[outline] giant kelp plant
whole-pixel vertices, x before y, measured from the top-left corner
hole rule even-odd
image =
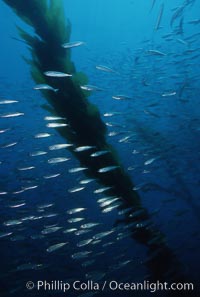
[[[22,0],[4,0],[16,13],[18,16],[31,26],[35,33],[30,35],[19,27],[20,36],[27,44],[31,52],[31,60],[27,61],[31,66],[32,77],[37,84],[47,84],[58,90],[57,92],[43,91],[43,94],[52,107],[52,112],[56,115],[63,118],[66,126],[58,127],[58,132],[67,140],[74,144],[70,149],[83,166],[88,168],[86,174],[96,178],[103,185],[110,188],[107,193],[121,198],[121,209],[127,209],[123,223],[127,224],[131,224],[132,237],[148,247],[149,259],[146,263],[150,270],[151,278],[155,280],[178,279],[182,279],[179,272],[179,266],[175,257],[171,251],[167,246],[162,235],[156,230],[152,228],[147,211],[142,207],[138,193],[132,190],[133,186],[131,179],[125,172],[117,158],[116,154],[112,147],[106,142],[106,127],[100,117],[98,110],[87,98],[88,94],[81,89],[80,85],[85,84],[87,80],[86,76],[81,73],[77,73],[73,64],[70,59],[70,50],[62,47],[63,43],[69,42],[71,27],[64,14],[63,4],[61,0],[30,0],[26,1]],[[43,73],[47,71],[55,71],[72,74],[72,77],[48,77]],[[102,155],[97,158],[91,158],[91,153],[108,149],[108,154]],[[76,152],[73,148],[81,146],[91,146],[92,148],[88,151]],[[116,166],[115,170],[103,173],[99,172],[99,169],[108,166]]]

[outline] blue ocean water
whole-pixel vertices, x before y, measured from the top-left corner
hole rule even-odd
[[[107,125],[107,140],[116,150],[121,164],[134,183],[134,190],[138,191],[143,207],[150,213],[153,226],[163,234],[167,245],[181,264],[180,270],[186,277],[186,281],[194,283],[194,287],[199,291],[199,260],[200,237],[199,230],[200,214],[199,191],[200,180],[199,147],[200,119],[199,100],[200,24],[199,15],[200,1],[156,1],[100,0],[64,0],[66,17],[70,20],[72,28],[71,41],[84,41],[84,45],[71,49],[71,56],[77,70],[86,73],[90,84],[102,89],[91,93],[89,100],[97,106],[103,120]],[[70,169],[80,167],[79,161],[67,149],[53,150],[50,146],[67,143],[55,129],[47,127],[46,117],[52,116],[45,99],[39,91],[33,89],[35,84],[30,74],[30,67],[23,57],[30,58],[30,53],[25,43],[21,41],[15,24],[29,32],[33,32],[1,1],[0,6],[1,39],[0,134],[0,202],[1,206],[0,239],[2,259],[0,281],[2,296],[44,295],[51,296],[65,294],[58,290],[28,290],[25,285],[29,281],[63,281],[72,285],[75,281],[86,282],[90,280],[99,283],[114,281],[121,283],[143,282],[148,279],[151,272],[145,264],[148,258],[148,247],[133,239],[131,232],[117,223],[121,218],[118,207],[102,212],[101,203],[107,201],[107,207],[116,203],[104,193],[96,194],[93,192],[102,186],[96,180],[84,185],[79,182],[87,178],[83,171],[70,173]],[[135,292],[128,290],[116,290],[96,291],[92,288],[85,290],[68,290],[65,296],[134,296]],[[155,293],[148,291],[139,291],[138,296],[150,296]],[[97,69],[98,64],[108,67],[113,71],[102,71]],[[73,192],[74,187],[85,188],[77,192]],[[167,296],[166,292],[158,292],[158,296]],[[62,158],[61,162],[53,162],[54,158]],[[112,97],[122,95],[121,100],[116,100]],[[4,100],[12,100],[18,102],[9,103]],[[93,224],[89,228],[84,224]],[[51,247],[56,248],[51,253]]]

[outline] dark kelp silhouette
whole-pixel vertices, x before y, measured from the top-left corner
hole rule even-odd
[[[87,79],[84,74],[76,72],[75,68],[70,59],[70,50],[62,47],[62,43],[69,42],[71,27],[64,14],[63,4],[61,0],[30,0],[26,1],[22,0],[4,0],[16,13],[23,20],[34,29],[35,35],[28,34],[19,27],[20,37],[26,42],[30,49],[32,58],[31,61],[27,61],[31,66],[31,72],[33,78],[37,84],[48,84],[60,91],[56,92],[43,92],[43,94],[51,106],[54,114],[66,119],[67,126],[57,128],[61,135],[75,146],[95,146],[90,151],[75,152],[73,148],[70,149],[83,166],[88,168],[86,174],[96,178],[103,186],[111,188],[106,192],[110,195],[114,195],[121,198],[121,209],[131,208],[125,213],[123,223],[130,224],[133,238],[147,247],[148,251],[148,259],[145,263],[149,269],[150,273],[150,279],[155,280],[183,280],[180,271],[179,263],[173,253],[168,247],[165,242],[164,237],[159,231],[153,229],[148,212],[142,207],[138,193],[132,190],[133,186],[132,181],[126,173],[118,160],[114,149],[107,143],[105,138],[106,132],[106,127],[101,119],[97,108],[87,100],[88,94],[81,89],[79,85],[87,83]],[[72,74],[72,77],[57,78],[44,76],[44,72],[53,70]],[[97,158],[91,158],[90,154],[100,150],[109,150],[109,154],[102,155]],[[107,166],[118,166],[116,170],[104,173],[98,172],[99,168]]]

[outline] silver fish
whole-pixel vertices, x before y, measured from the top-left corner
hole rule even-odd
[[[166,97],[175,96],[176,94],[175,90],[174,92],[166,92],[162,94],[162,97]]]
[[[75,193],[80,191],[86,188],[84,187],[75,187],[68,190],[69,193]]]
[[[188,45],[188,43],[182,39],[178,38],[177,37],[177,41],[182,44],[187,45]]]
[[[164,56],[168,55],[160,51],[156,50],[151,49],[153,50],[148,50],[147,53],[151,55]]]
[[[101,207],[103,207],[108,206],[114,202],[120,199],[117,197],[112,199],[107,199],[106,201],[100,202],[101,204],[100,203]]]
[[[116,95],[111,97],[114,99],[117,100],[122,100],[133,99],[131,97],[124,95]]]
[[[96,157],[109,153],[109,151],[105,150],[101,150],[103,151],[98,151],[94,153],[93,153],[89,156],[93,157]]]
[[[86,44],[84,42],[80,41],[76,41],[74,42],[68,42],[63,44],[62,47],[66,49],[70,49],[71,48],[80,46]]]
[[[156,1],[157,0],[152,0],[151,11],[152,11],[155,5]]]
[[[42,208],[40,209],[47,208],[51,207],[55,204],[51,203],[47,203],[45,204],[39,205],[38,208]]]
[[[97,234],[93,236],[93,239],[100,239],[104,237],[109,235],[115,231],[110,230],[112,231],[108,231],[97,233]]]
[[[76,152],[81,152],[95,148],[95,146],[81,146],[76,148],[73,150]]]
[[[34,220],[34,216],[30,215],[25,217],[24,217],[20,220],[25,221],[29,221]]]
[[[94,240],[92,239],[86,239],[88,240],[84,240],[77,243],[77,246],[80,247],[85,246],[89,244]]]
[[[48,71],[44,72],[45,75],[51,77],[56,77],[61,78],[66,77],[70,77],[73,75],[71,74],[66,73],[55,71]]]
[[[55,123],[49,123],[45,126],[47,127],[50,128],[54,128],[65,127],[69,125],[65,123],[57,123],[53,122]]]
[[[22,202],[24,203],[20,203],[8,206],[11,208],[18,208],[26,205],[26,203]]]
[[[70,158],[62,157],[58,157],[56,158],[52,158],[48,160],[49,165],[50,164],[54,164],[68,161],[69,159],[70,161]]]
[[[93,178],[89,179],[85,179],[80,181],[79,183],[82,184],[87,184],[93,181],[95,181],[95,179]]]
[[[172,27],[174,23],[175,20],[182,15],[186,6],[184,5],[181,6],[177,8],[172,16],[170,23],[171,28]]]
[[[116,196],[107,196],[102,198],[101,198],[96,201],[99,203],[101,203],[107,201],[111,199],[116,198]]]
[[[36,264],[28,263],[26,264],[22,264],[18,266],[17,265],[17,270],[19,271],[32,270],[41,268],[43,265],[41,264]]]
[[[8,193],[9,192],[1,191],[0,190],[0,195],[7,195]]]
[[[134,218],[139,217],[143,215],[145,215],[145,210],[143,209],[139,209],[141,210],[133,211],[129,216],[129,217]]]
[[[56,173],[58,174],[54,174],[43,176],[44,179],[49,179],[54,178],[60,176],[60,173]]]
[[[87,169],[86,167],[75,167],[77,168],[72,168],[67,171],[70,173],[75,173],[83,171]]]
[[[54,217],[59,215],[56,213],[51,213],[49,214],[44,215],[45,218],[49,218]]]
[[[17,168],[17,170],[21,171],[25,171],[34,169],[36,167],[32,166],[28,166],[30,167],[25,167]]]
[[[132,260],[128,260],[124,261],[118,263],[118,268],[119,268],[123,267],[132,262]]]
[[[18,142],[15,142],[11,143],[1,146],[1,148],[8,148],[16,145],[17,143]]]
[[[84,252],[79,252],[72,255],[71,257],[74,259],[80,259],[88,257],[89,254],[93,252],[90,251],[82,251]]]
[[[100,173],[106,173],[114,170],[120,167],[121,166],[109,166],[101,168],[97,171]]]
[[[200,23],[200,19],[194,19],[194,20],[187,22],[190,24],[194,24],[195,25]]]
[[[38,156],[47,154],[47,152],[43,151],[36,151],[31,153],[30,152],[30,156]]]
[[[118,141],[119,143],[128,142],[128,140],[132,137],[130,136],[126,136],[122,138]]]
[[[48,250],[45,251],[49,252],[49,253],[59,249],[66,245],[68,242],[64,242],[66,243],[60,243],[53,245],[46,249]]]
[[[122,113],[120,112],[108,112],[103,114],[105,118],[106,117],[111,117],[117,115],[122,115]]]
[[[52,135],[48,133],[40,133],[38,134],[37,134],[33,137],[38,138],[44,138],[49,137]]]
[[[118,233],[116,239],[119,240],[123,239],[123,238],[131,236],[131,231],[127,231],[125,232],[123,231],[122,233]],[[131,227],[133,227],[133,222],[132,224],[130,224],[129,223],[130,228]],[[123,229],[125,229],[129,228],[128,227],[127,225],[126,228]],[[131,226],[130,225],[132,225],[132,226]],[[134,226],[135,228],[135,225]]]
[[[60,89],[56,89],[47,84],[37,84],[39,85],[35,85],[33,89],[38,90],[48,90],[56,92]]]
[[[111,206],[107,207],[101,211],[104,213],[107,213],[112,211],[113,209],[117,208],[121,205],[120,201],[119,203],[117,203]]]
[[[57,150],[67,148],[73,146],[73,144],[57,144],[49,146],[49,150]]]
[[[22,221],[20,220],[9,220],[3,223],[5,226],[12,226],[22,224]]]
[[[103,91],[103,89],[93,85],[83,85],[79,87],[82,89],[88,91]]]
[[[87,209],[85,208],[73,208],[75,209],[71,209],[67,211],[68,214],[72,214],[81,212]]]
[[[61,120],[66,120],[66,118],[55,116],[48,116],[44,117],[44,120],[48,121]]]
[[[16,113],[11,113],[5,114],[0,116],[2,118],[7,118],[16,117],[24,115],[24,113],[18,112],[14,112]]]
[[[117,135],[121,133],[120,132],[114,131],[111,132],[110,133],[109,131],[108,136],[112,137]]]
[[[81,225],[81,228],[84,229],[89,229],[94,227],[100,225],[100,223],[88,223]]]
[[[22,193],[26,190],[23,189],[18,190],[11,193],[15,195],[18,194]]]
[[[40,232],[44,235],[49,234],[50,234],[55,232],[63,228],[61,227],[49,227],[51,228],[46,228]]]
[[[142,185],[134,186],[133,189],[135,191],[137,191],[141,189],[143,185],[142,183]]]
[[[93,245],[94,245],[98,244],[102,242],[101,240],[94,240],[90,243]]]
[[[2,238],[12,235],[10,234],[14,234],[12,232],[8,232],[4,233],[0,232],[0,238]]]
[[[71,233],[77,231],[77,228],[71,228],[64,230],[63,233],[66,234],[67,233]]]
[[[10,130],[9,128],[5,129],[0,130],[0,134],[4,133]]]
[[[73,218],[66,220],[70,223],[74,223],[79,222],[85,219],[83,218]]]
[[[13,100],[0,100],[0,104],[9,104],[16,103],[19,101]]]
[[[91,231],[90,229],[86,229],[82,230],[79,230],[75,232],[75,235],[79,236],[87,233]]]
[[[97,194],[102,193],[113,188],[114,187],[104,187],[94,190],[94,193]]]
[[[43,216],[32,216],[34,217],[30,220],[38,220],[43,218]],[[22,218],[22,220],[23,220],[23,219]]]
[[[160,30],[160,24],[162,19],[164,8],[164,4],[163,2],[160,8],[160,11],[158,17],[155,27],[154,31],[155,30],[156,32],[159,28]]]
[[[111,245],[115,243],[113,242],[109,242],[104,244],[103,243],[102,247],[106,247]]]
[[[106,113],[104,113],[103,116],[105,117],[109,117],[114,116],[114,113],[110,112]]]
[[[150,159],[146,161],[145,161],[144,165],[149,165],[153,163],[157,158],[152,158]]]
[[[109,67],[102,65],[98,65],[97,64],[96,69],[106,72],[116,73],[116,71]]]

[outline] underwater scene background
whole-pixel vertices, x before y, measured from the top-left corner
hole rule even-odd
[[[200,205],[199,199],[200,179],[200,110],[199,106],[200,18],[200,0],[141,1],[127,0],[68,0],[60,1],[24,1],[6,0],[0,2],[0,30],[1,34],[0,79],[0,231],[1,266],[0,282],[1,296],[52,296],[56,295],[77,296],[199,296]],[[109,282],[133,284],[146,281],[153,282],[160,281],[194,283],[194,291],[177,290],[173,291],[146,289],[141,290],[109,289]],[[21,29],[36,37],[42,28],[38,14],[28,8],[30,3],[45,3],[49,9],[49,24],[49,32],[35,40],[27,40]],[[38,72],[46,64],[46,71],[65,71],[51,66],[65,59],[63,52],[68,54],[65,69],[72,77],[49,77]],[[71,26],[71,36],[66,34],[67,39],[54,48],[48,47],[48,42],[52,45],[58,41],[51,36],[63,36],[53,22],[60,23],[64,33],[66,28],[60,15],[56,13],[60,8],[64,12],[67,29]],[[65,292],[58,288],[36,288],[37,281],[46,281],[53,286],[55,281],[69,283],[72,287]],[[100,290],[91,287],[75,290],[72,285],[77,281],[84,283],[92,282],[100,285]],[[28,24],[24,14],[32,18],[32,23]],[[26,283],[31,281],[35,287],[29,289]],[[41,55],[40,46],[44,43],[45,50]],[[62,96],[66,97],[66,103],[62,103]],[[80,44],[68,44],[79,40]],[[55,57],[59,59],[54,61],[48,57]],[[101,289],[106,280],[105,290]],[[19,2],[23,4],[17,11]],[[48,16],[48,8],[43,13]],[[66,110],[67,118],[63,118]]]

